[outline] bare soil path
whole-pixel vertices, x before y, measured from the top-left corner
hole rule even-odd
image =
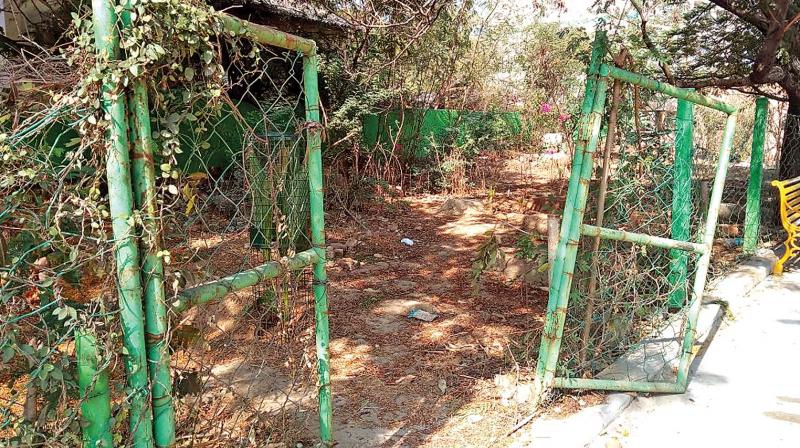
[[[517,231],[510,222],[522,212],[539,209],[553,197],[555,181],[531,182],[514,171],[506,173],[491,200],[486,194],[467,197],[467,211],[442,209],[448,197],[435,195],[414,196],[371,207],[361,212],[366,230],[357,225],[337,223],[329,233],[329,240],[347,247],[346,256],[330,263],[331,338],[331,350],[336,438],[341,447],[439,447],[486,446],[503,441],[503,436],[528,409],[524,388],[515,394],[517,366],[530,360],[519,360],[519,342],[534,338],[540,329],[547,298],[546,291],[505,281],[496,271],[485,274],[478,285],[471,280],[472,262],[480,245],[494,232],[505,246],[513,246]],[[416,307],[440,315],[432,323],[409,318],[407,314]],[[413,247],[400,243],[401,238],[413,239]],[[508,375],[498,382],[496,375]]]

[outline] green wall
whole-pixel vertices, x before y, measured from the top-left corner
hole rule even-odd
[[[424,160],[433,154],[433,149],[449,144],[465,145],[470,138],[485,136],[496,138],[507,138],[519,136],[521,132],[521,121],[519,112],[483,112],[443,109],[406,109],[377,114],[368,114],[363,119],[363,139],[368,148],[374,148],[379,142],[389,149],[395,139],[402,150],[402,155],[408,160]]]

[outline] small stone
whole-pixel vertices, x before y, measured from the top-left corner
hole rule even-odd
[[[413,381],[416,377],[416,375],[410,374],[404,376],[397,379],[394,383],[395,384],[400,384],[409,383]]]
[[[356,238],[349,238],[345,244],[345,250],[350,253],[354,251],[360,243]]]
[[[517,386],[514,398],[518,404],[523,404],[527,402],[532,398],[533,394],[533,386],[530,384],[521,384]]]
[[[407,291],[412,289],[416,287],[418,285],[414,282],[409,280],[404,280],[400,279],[402,280],[396,280],[395,282],[395,286],[399,289],[403,291]]]
[[[473,424],[481,421],[483,418],[482,416],[474,414],[467,416],[467,418],[468,422]]]
[[[543,213],[538,213],[524,216],[522,226],[524,230],[537,232],[543,235],[547,235],[548,227],[548,216]]]
[[[461,215],[469,211],[476,212],[483,209],[483,205],[480,200],[457,198],[450,198],[445,201],[439,209],[440,213],[452,215]]]
[[[336,263],[337,265],[348,270],[348,271],[352,271],[354,268],[358,266],[358,262],[352,258],[347,257],[337,260]]]

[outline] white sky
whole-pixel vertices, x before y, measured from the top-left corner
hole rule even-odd
[[[595,0],[565,0],[566,11],[559,13],[547,15],[546,19],[550,20],[559,21],[566,25],[574,25],[594,27],[594,20],[597,16],[589,11]],[[530,2],[530,0],[514,0],[518,2]]]
[[[596,26],[595,21],[597,15],[589,11],[595,0],[564,0],[566,11],[552,12],[543,17],[545,21],[549,21],[558,22],[564,25],[581,26],[593,30]],[[503,12],[520,15],[522,23],[519,25],[525,25],[534,21],[534,16],[532,6],[534,0],[484,0],[487,2],[479,9],[493,9],[495,14],[503,15]],[[499,2],[500,8],[492,8],[488,5],[498,4],[494,2]]]

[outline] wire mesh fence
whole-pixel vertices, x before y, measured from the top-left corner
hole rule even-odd
[[[672,363],[676,368],[681,352],[679,348],[685,324],[685,313],[679,311],[688,297],[698,256],[694,253],[584,235],[580,240],[561,349],[558,375],[565,378],[592,378],[635,381],[674,381],[674,372],[664,372],[664,366]],[[611,229],[665,238],[696,240],[702,231],[704,208],[701,204],[698,181],[686,178],[676,179],[676,101],[654,93],[636,121],[640,127],[630,126],[634,121],[621,122],[619,143],[613,142],[607,172],[607,188],[602,185],[600,170],[590,188],[585,223]],[[677,194],[682,210],[688,210],[686,236],[674,235],[673,219],[677,214],[673,204]],[[707,156],[702,162],[715,165],[714,156]],[[619,357],[630,352],[628,362],[619,362]]]
[[[594,45],[584,101],[580,149],[575,156],[559,241],[553,264],[548,310],[537,367],[539,387],[567,387],[645,391],[685,391],[688,368],[697,334],[698,318],[711,260],[717,253],[714,239],[729,162],[736,146],[737,106],[654,81],[619,68],[598,64],[605,51],[604,34],[598,34]],[[695,105],[704,106],[725,117],[719,134],[704,129],[703,137],[711,143],[720,142],[718,151],[705,151],[701,143],[695,152]],[[615,139],[623,82],[635,89],[632,119],[622,120],[619,143]],[[612,88],[608,132],[602,138],[608,88]],[[708,200],[703,190],[705,176],[714,177]],[[594,153],[602,163],[602,174],[594,174]],[[593,69],[602,76],[592,79]]]
[[[258,45],[245,37],[228,42],[230,54],[240,55],[227,62],[224,72],[228,74],[227,96],[232,103],[219,105],[219,112],[192,123],[193,131],[181,133],[182,153],[175,156],[179,174],[170,215],[161,214],[167,222],[164,233],[165,247],[172,259],[166,274],[169,282],[178,286],[173,293],[288,257],[310,248],[308,175],[303,127],[305,115],[301,54]],[[310,272],[305,269],[265,281],[224,296],[202,308],[193,309],[180,316],[176,330],[186,339],[174,353],[177,380],[177,440],[208,441],[228,446],[253,446],[279,442],[310,443],[308,428],[315,423],[313,303]],[[180,112],[180,107],[165,112],[165,118]]]
[[[139,444],[148,438],[152,426],[157,446],[169,446],[171,435],[159,424],[174,418],[177,446],[264,446],[270,443],[309,444],[331,428],[320,429],[317,408],[320,389],[327,387],[314,346],[325,315],[319,304],[325,300],[324,268],[313,275],[309,266],[318,258],[312,244],[312,178],[320,184],[315,190],[321,214],[318,106],[313,41],[295,40],[305,51],[258,43],[286,38],[280,33],[258,38],[240,22],[187,1],[170,10],[160,3],[147,4],[138,16],[159,17],[159,26],[143,48],[158,61],[183,36],[196,45],[185,53],[175,50],[180,67],[159,63],[147,73],[129,65],[138,58],[129,45],[125,60],[96,55],[90,39],[92,11],[84,10],[73,21],[76,46],[65,48],[53,71],[39,70],[40,79],[11,76],[12,89],[4,92],[0,142],[2,207],[0,217],[0,445],[71,447],[98,440],[99,446]],[[149,305],[129,301],[138,294],[145,299],[163,284],[167,294],[157,302],[168,310],[160,333],[146,323],[157,319]],[[108,27],[100,26],[113,47],[116,32],[129,41],[148,24],[142,19],[131,26],[123,14]],[[129,216],[122,215],[111,171],[127,179]],[[205,297],[201,308],[184,294],[211,285],[226,293]],[[145,163],[156,167],[151,204],[143,185]],[[131,107],[130,128],[114,112],[119,105]],[[138,353],[130,351],[131,334],[137,331],[143,342]],[[153,131],[137,135],[144,115]],[[137,103],[135,85],[151,96]],[[313,95],[306,90],[308,79],[313,79]],[[318,216],[316,231],[322,232],[323,220]],[[142,151],[150,139],[152,154]],[[130,326],[138,313],[138,331]],[[164,272],[151,268],[156,259]]]

